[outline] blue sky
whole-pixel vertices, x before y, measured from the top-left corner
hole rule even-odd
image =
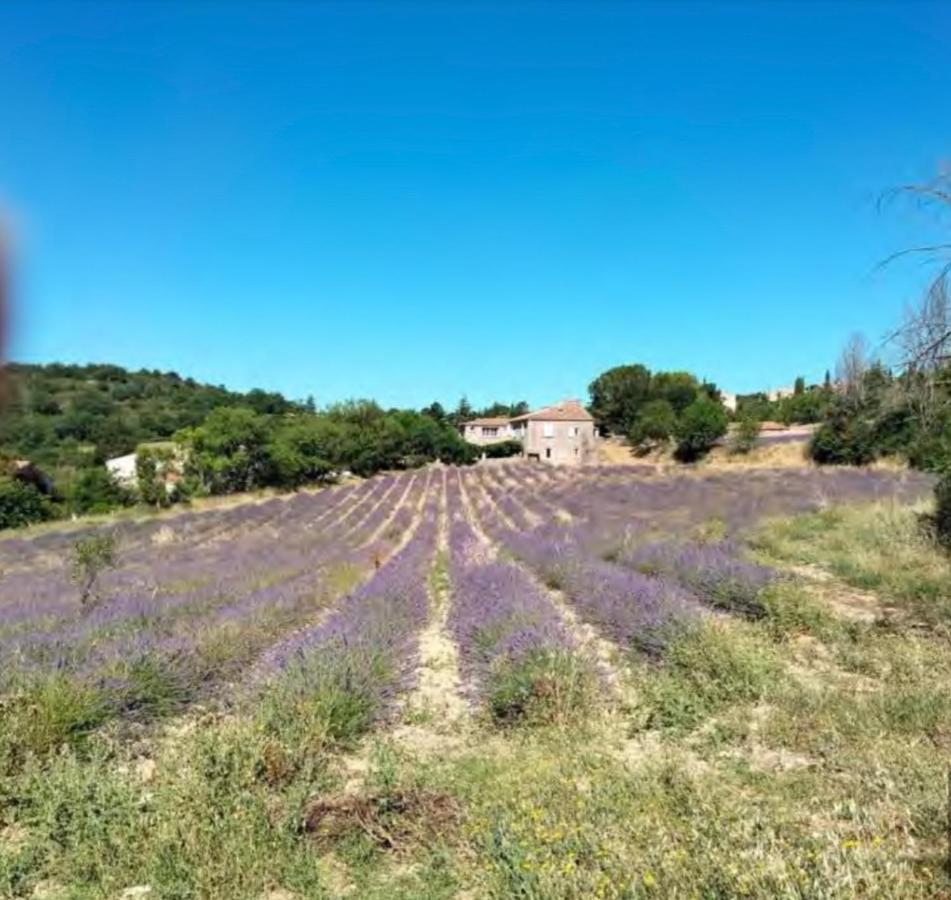
[[[914,297],[926,273],[913,264],[876,272],[881,257],[934,233],[937,223],[904,203],[878,208],[883,189],[932,175],[951,158],[951,8],[946,4],[879,4],[410,3],[8,4],[0,7],[0,199],[18,244],[13,357],[25,361],[99,361],[165,369],[238,388],[260,386],[326,401],[371,395],[387,405],[525,398],[534,404],[584,394],[591,377],[611,365],[638,360],[656,368],[689,368],[735,391],[789,383],[798,372],[819,379],[850,332],[859,328],[875,341]]]

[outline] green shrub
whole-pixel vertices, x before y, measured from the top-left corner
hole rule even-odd
[[[674,432],[677,425],[676,414],[673,407],[669,401],[664,399],[651,400],[641,408],[628,435],[631,446],[642,451],[647,451],[652,446],[663,444],[669,441]]]
[[[760,422],[751,416],[745,414],[739,421],[730,441],[730,452],[734,454],[747,454],[754,448],[757,442],[760,430]]]
[[[104,696],[93,688],[64,675],[52,675],[7,696],[3,702],[3,726],[0,730],[0,771],[16,771],[30,757],[45,757],[67,745],[76,747],[83,743],[88,735],[106,719],[108,710]]]
[[[51,518],[52,510],[49,500],[34,487],[16,479],[0,478],[0,529],[21,527]]]
[[[87,606],[94,598],[98,579],[106,569],[115,568],[117,564],[117,543],[115,535],[110,532],[99,532],[76,540],[72,548],[70,576],[79,589],[81,606]]]
[[[675,433],[677,440],[677,457],[682,461],[693,461],[702,457],[710,450],[717,440],[726,433],[728,422],[726,411],[721,404],[701,396],[685,409],[677,425]]]
[[[935,512],[934,519],[936,535],[940,543],[946,546],[951,546],[951,471],[946,471],[939,479],[935,487]]]
[[[507,440],[485,446],[477,449],[484,453],[487,458],[506,458],[520,455],[524,449],[520,441],[514,440]]]
[[[878,454],[875,444],[873,427],[868,422],[860,418],[849,419],[843,418],[834,418],[823,423],[814,435],[810,445],[810,455],[817,463],[824,464],[855,465],[866,465],[873,461]]]
[[[781,668],[773,646],[751,627],[742,627],[736,622],[728,628],[717,622],[708,622],[688,631],[673,641],[666,654],[664,667],[651,674],[642,687],[648,726],[686,730],[692,729],[713,713],[732,704],[760,701],[779,684]]]
[[[68,493],[67,506],[76,513],[105,513],[118,507],[127,506],[134,502],[134,496],[118,484],[107,469],[100,466],[80,469],[77,473]]]
[[[498,724],[508,725],[520,723],[535,724],[566,724],[581,718],[590,707],[594,696],[595,680],[590,666],[571,653],[544,651],[537,651],[527,654],[516,662],[507,662],[493,671],[488,692],[488,707],[493,718]]]

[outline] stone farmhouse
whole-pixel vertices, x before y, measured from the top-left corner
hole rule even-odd
[[[463,424],[463,436],[468,442],[481,446],[511,440],[521,442],[523,449],[522,457],[562,465],[575,465],[595,462],[596,456],[597,434],[593,418],[576,399],[566,399],[556,404],[512,418],[498,417],[473,419]]]

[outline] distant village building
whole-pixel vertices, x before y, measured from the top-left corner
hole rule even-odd
[[[106,460],[105,466],[116,483],[123,487],[134,489],[137,485],[136,459],[138,453],[132,453]]]
[[[737,398],[737,394],[723,391],[721,393],[721,401],[723,406],[729,411],[734,413],[736,412],[738,403]]]
[[[184,457],[180,448],[171,441],[144,443],[138,446],[135,452],[106,460],[105,466],[117,484],[130,490],[135,490],[138,486],[137,459],[139,453],[144,450],[169,451],[170,458],[161,464],[160,473],[165,482],[166,490],[170,492],[181,478],[184,467]]]
[[[480,446],[514,439],[521,443],[523,457],[561,465],[576,465],[595,461],[597,434],[593,418],[576,399],[567,399],[556,404],[515,417],[476,418],[463,424],[463,435],[467,441]]]
[[[766,390],[766,397],[768,401],[773,402],[777,400],[792,396],[795,394],[795,390],[793,386],[784,386],[773,389]]]
[[[511,425],[511,419],[506,417],[483,417],[464,422],[462,428],[465,440],[475,445],[482,446],[514,439],[513,431]]]

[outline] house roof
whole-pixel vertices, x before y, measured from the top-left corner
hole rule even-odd
[[[514,418],[509,421],[516,422],[533,420],[550,421],[593,421],[593,417],[584,408],[578,400],[572,399],[567,399],[560,402]]]
[[[484,426],[499,427],[507,425],[512,420],[506,417],[483,417],[466,421],[464,424],[467,426]]]

